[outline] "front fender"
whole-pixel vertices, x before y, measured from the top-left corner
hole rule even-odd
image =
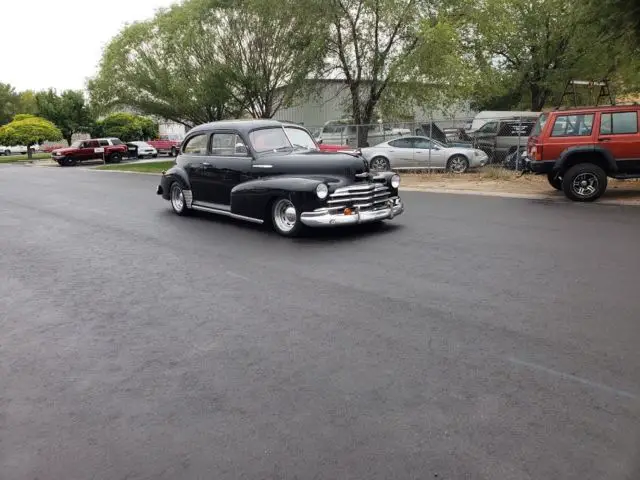
[[[236,214],[254,218],[263,218],[267,210],[268,205],[275,199],[281,197],[286,197],[291,199],[298,209],[306,211],[318,208],[321,204],[315,193],[316,186],[331,179],[320,176],[305,177],[293,176],[278,176],[249,181],[236,186],[231,190],[231,211]]]
[[[183,189],[190,190],[191,188],[187,173],[182,167],[175,165],[165,172],[163,174],[161,178],[162,196],[165,200],[169,200],[169,188],[171,184],[175,181],[179,182]]]

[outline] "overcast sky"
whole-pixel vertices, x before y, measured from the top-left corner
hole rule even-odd
[[[9,83],[19,91],[27,89],[41,90],[51,87],[58,90],[71,89],[83,89],[87,78],[95,75],[100,60],[103,47],[127,23],[152,17],[157,9],[171,5],[177,0],[111,0],[107,2],[94,0],[0,0],[0,83]]]

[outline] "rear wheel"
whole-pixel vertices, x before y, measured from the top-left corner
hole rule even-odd
[[[557,190],[562,191],[562,177],[556,172],[550,172],[547,174],[547,178],[549,183],[553,188]]]
[[[174,145],[172,148],[171,146],[171,150],[170,152],[171,156],[175,157],[176,155],[177,157],[177,149]]]
[[[271,209],[271,219],[274,230],[282,236],[292,237],[298,235],[301,231],[303,226],[300,218],[300,214],[291,200],[284,197],[282,197],[273,202]]]
[[[455,155],[451,157],[447,163],[447,171],[454,173],[461,174],[466,172],[469,167],[469,162],[467,158],[462,155]]]
[[[585,202],[590,202],[596,200],[606,191],[607,185],[607,177],[605,171],[597,165],[589,163],[584,163],[573,166],[563,175],[562,184],[563,191],[568,198],[574,201]]]
[[[181,215],[185,215],[189,212],[187,207],[185,198],[182,186],[177,182],[171,183],[170,192],[170,201],[172,208],[176,214]]]

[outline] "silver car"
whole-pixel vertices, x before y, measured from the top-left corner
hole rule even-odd
[[[370,168],[375,171],[380,171],[400,169],[444,169],[456,173],[463,173],[470,169],[484,166],[489,161],[486,153],[478,149],[459,147],[451,147],[427,137],[415,136],[408,136],[381,143],[374,146],[361,149],[362,154],[369,162]]]

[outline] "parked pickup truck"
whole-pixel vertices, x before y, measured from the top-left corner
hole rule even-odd
[[[52,152],[52,158],[61,166],[74,166],[83,161],[98,159],[103,159],[108,163],[119,163],[123,157],[128,156],[128,149],[127,145],[117,138],[98,138],[100,139],[80,140],[75,142],[69,147],[57,149]]]
[[[529,118],[500,119],[488,122],[480,128],[471,134],[474,147],[485,151],[489,157],[491,163],[502,163],[510,154],[527,145],[528,138],[536,122],[537,117],[527,117]]]
[[[147,143],[156,149],[158,154],[165,154],[176,157],[180,149],[181,141],[180,137],[178,135],[168,134],[166,135],[160,135],[159,139],[147,141]]]

